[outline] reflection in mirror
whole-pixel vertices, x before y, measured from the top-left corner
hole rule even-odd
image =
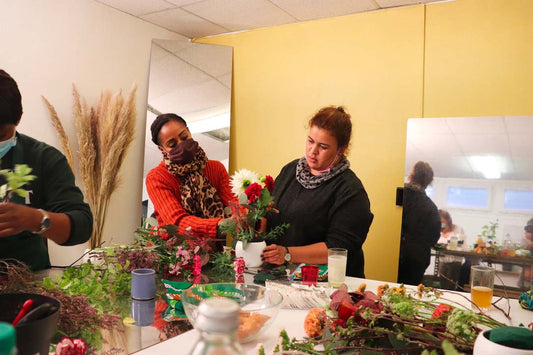
[[[451,215],[453,223],[463,228],[465,233],[467,246],[471,247],[482,232],[483,227],[497,221],[496,238],[497,244],[501,245],[507,240],[517,244],[522,242],[525,224],[533,215],[533,116],[524,116],[506,117],[468,117],[408,119],[405,173],[406,177],[414,163],[420,160],[428,162],[434,170],[434,182],[426,191],[438,208],[447,210]]]
[[[161,153],[151,139],[150,127],[155,118],[162,113],[173,113],[177,114],[185,119],[193,137],[205,151],[208,158],[212,160],[220,160],[228,170],[229,158],[229,136],[232,69],[232,48],[230,47],[171,40],[154,40],[152,43],[148,98],[148,107],[145,138],[145,155],[143,177],[143,217],[150,216],[153,212],[153,207],[150,202],[146,191],[145,180],[147,173],[162,161]]]

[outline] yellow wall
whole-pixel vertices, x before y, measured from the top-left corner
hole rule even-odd
[[[244,167],[276,176],[285,163],[304,154],[307,121],[316,110],[325,105],[345,105],[353,120],[354,130],[349,158],[353,169],[363,182],[369,195],[375,219],[365,245],[367,277],[385,280],[396,280],[401,216],[401,209],[395,206],[395,188],[403,184],[406,117],[420,117],[422,113],[422,78],[424,6],[413,6],[257,30],[248,32],[202,39],[203,43],[223,44],[234,46],[233,105],[230,156],[230,172]]]
[[[403,184],[406,124],[407,119],[414,117],[505,115],[533,114],[533,23],[533,0],[458,0],[453,2],[405,7],[262,29],[248,32],[200,39],[204,43],[234,46],[234,78],[230,157],[230,172],[244,167],[276,175],[284,163],[303,154],[306,122],[316,109],[327,104],[345,105],[354,118],[354,132],[349,157],[353,169],[362,180],[370,197],[375,219],[365,246],[367,278],[396,281],[401,210],[394,206],[395,187]]]
[[[458,1],[427,6],[426,56],[424,117],[455,116],[525,115],[533,113],[533,21],[533,0],[459,0]]]

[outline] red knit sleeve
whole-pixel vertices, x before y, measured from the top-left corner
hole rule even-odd
[[[204,172],[205,175],[217,191],[224,205],[225,206],[229,206],[229,202],[232,201],[238,204],[238,199],[231,190],[230,182],[230,178],[224,166],[221,162],[217,161],[209,161]]]
[[[182,230],[191,227],[193,233],[198,236],[212,237],[216,237],[216,227],[220,218],[212,218],[206,219],[190,215],[183,209],[180,199],[180,180],[170,174],[163,163],[162,163],[148,173],[146,180],[146,186],[149,197],[153,204],[158,221],[160,225],[174,224],[179,226]]]

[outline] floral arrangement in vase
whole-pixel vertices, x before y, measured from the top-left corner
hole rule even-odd
[[[274,227],[268,231],[266,229],[266,216],[271,213],[277,213],[271,193],[274,187],[274,180],[270,175],[260,176],[256,173],[247,169],[243,169],[236,172],[231,178],[230,183],[232,187],[232,191],[239,199],[239,205],[232,204],[231,208],[232,212],[232,218],[225,221],[221,226],[221,230],[231,235],[234,240],[242,242],[243,249],[246,249],[250,242],[272,240],[279,238],[289,226],[289,224],[282,224]]]

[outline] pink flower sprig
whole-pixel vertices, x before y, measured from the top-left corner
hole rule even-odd
[[[201,238],[192,233],[190,229],[181,229],[175,225],[167,225],[163,226],[147,226],[138,228],[136,232],[137,238],[134,248],[146,251],[158,257],[159,262],[157,269],[159,274],[164,276],[170,274],[185,279],[195,276],[195,259],[204,260],[213,249],[213,245],[214,241],[210,238]],[[151,223],[157,223],[154,219]]]

